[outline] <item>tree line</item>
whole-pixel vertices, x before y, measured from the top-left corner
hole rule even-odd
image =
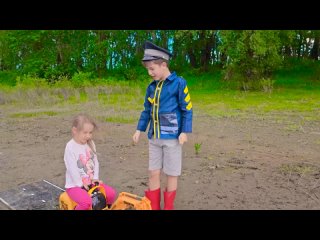
[[[270,77],[274,71],[280,67],[289,59],[299,59],[303,61],[320,61],[320,30],[152,30],[148,31],[144,30],[0,30],[0,72],[14,71],[20,74],[29,74],[55,81],[61,76],[71,77],[78,72],[92,73],[99,77],[109,76],[115,71],[124,71],[141,67],[141,60],[143,53],[143,44],[145,40],[150,40],[159,45],[169,49],[173,54],[172,67],[179,70],[192,69],[204,72],[219,68],[223,71],[225,79],[240,78],[247,81],[263,79]]]

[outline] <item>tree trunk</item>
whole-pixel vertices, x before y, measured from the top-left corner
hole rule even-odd
[[[197,68],[197,63],[195,54],[193,53],[193,49],[189,49],[188,51],[188,55],[190,59],[190,63],[192,67],[193,68]]]
[[[316,36],[314,40],[314,42],[311,52],[310,57],[315,60],[319,60],[319,48],[320,40],[320,36]]]
[[[105,62],[103,60],[105,59],[104,56],[107,56],[107,52],[105,51],[106,49],[104,48],[102,43],[107,40],[107,36],[104,30],[98,30],[98,44],[100,47],[101,52],[97,54],[99,55],[99,56],[98,60],[101,61],[97,63],[97,71],[98,77],[102,77],[103,74],[106,70]]]
[[[292,52],[291,47],[286,45],[285,48],[285,56],[289,57],[292,56]]]
[[[211,58],[212,60],[211,53],[214,45],[215,39],[214,34],[213,34],[208,37],[204,36],[207,34],[204,32],[199,36],[204,39],[199,42],[202,42],[201,53],[200,63],[203,70],[206,71],[207,71],[210,63]]]
[[[299,42],[297,49],[297,54],[298,56],[296,57],[300,58],[302,56],[301,51],[301,50],[303,43],[302,39],[302,35],[303,34],[299,33],[300,37]]]

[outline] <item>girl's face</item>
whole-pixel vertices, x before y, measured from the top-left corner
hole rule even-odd
[[[85,144],[92,138],[94,127],[91,123],[84,123],[83,128],[80,130],[74,127],[72,128],[73,136],[74,140],[78,143],[81,144]]]
[[[151,61],[147,61],[145,64],[145,66],[148,72],[149,76],[150,76],[155,80],[165,80],[165,73],[166,67],[165,69],[166,64],[165,63],[157,64]]]

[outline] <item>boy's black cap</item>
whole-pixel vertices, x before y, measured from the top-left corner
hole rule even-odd
[[[168,50],[160,47],[149,41],[145,41],[144,46],[144,56],[142,60],[143,61],[147,61],[154,60],[162,58],[162,59],[169,60],[169,59],[172,55]]]

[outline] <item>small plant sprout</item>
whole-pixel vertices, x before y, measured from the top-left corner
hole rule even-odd
[[[195,154],[198,155],[200,152],[202,143],[195,143],[194,146],[195,150]]]

